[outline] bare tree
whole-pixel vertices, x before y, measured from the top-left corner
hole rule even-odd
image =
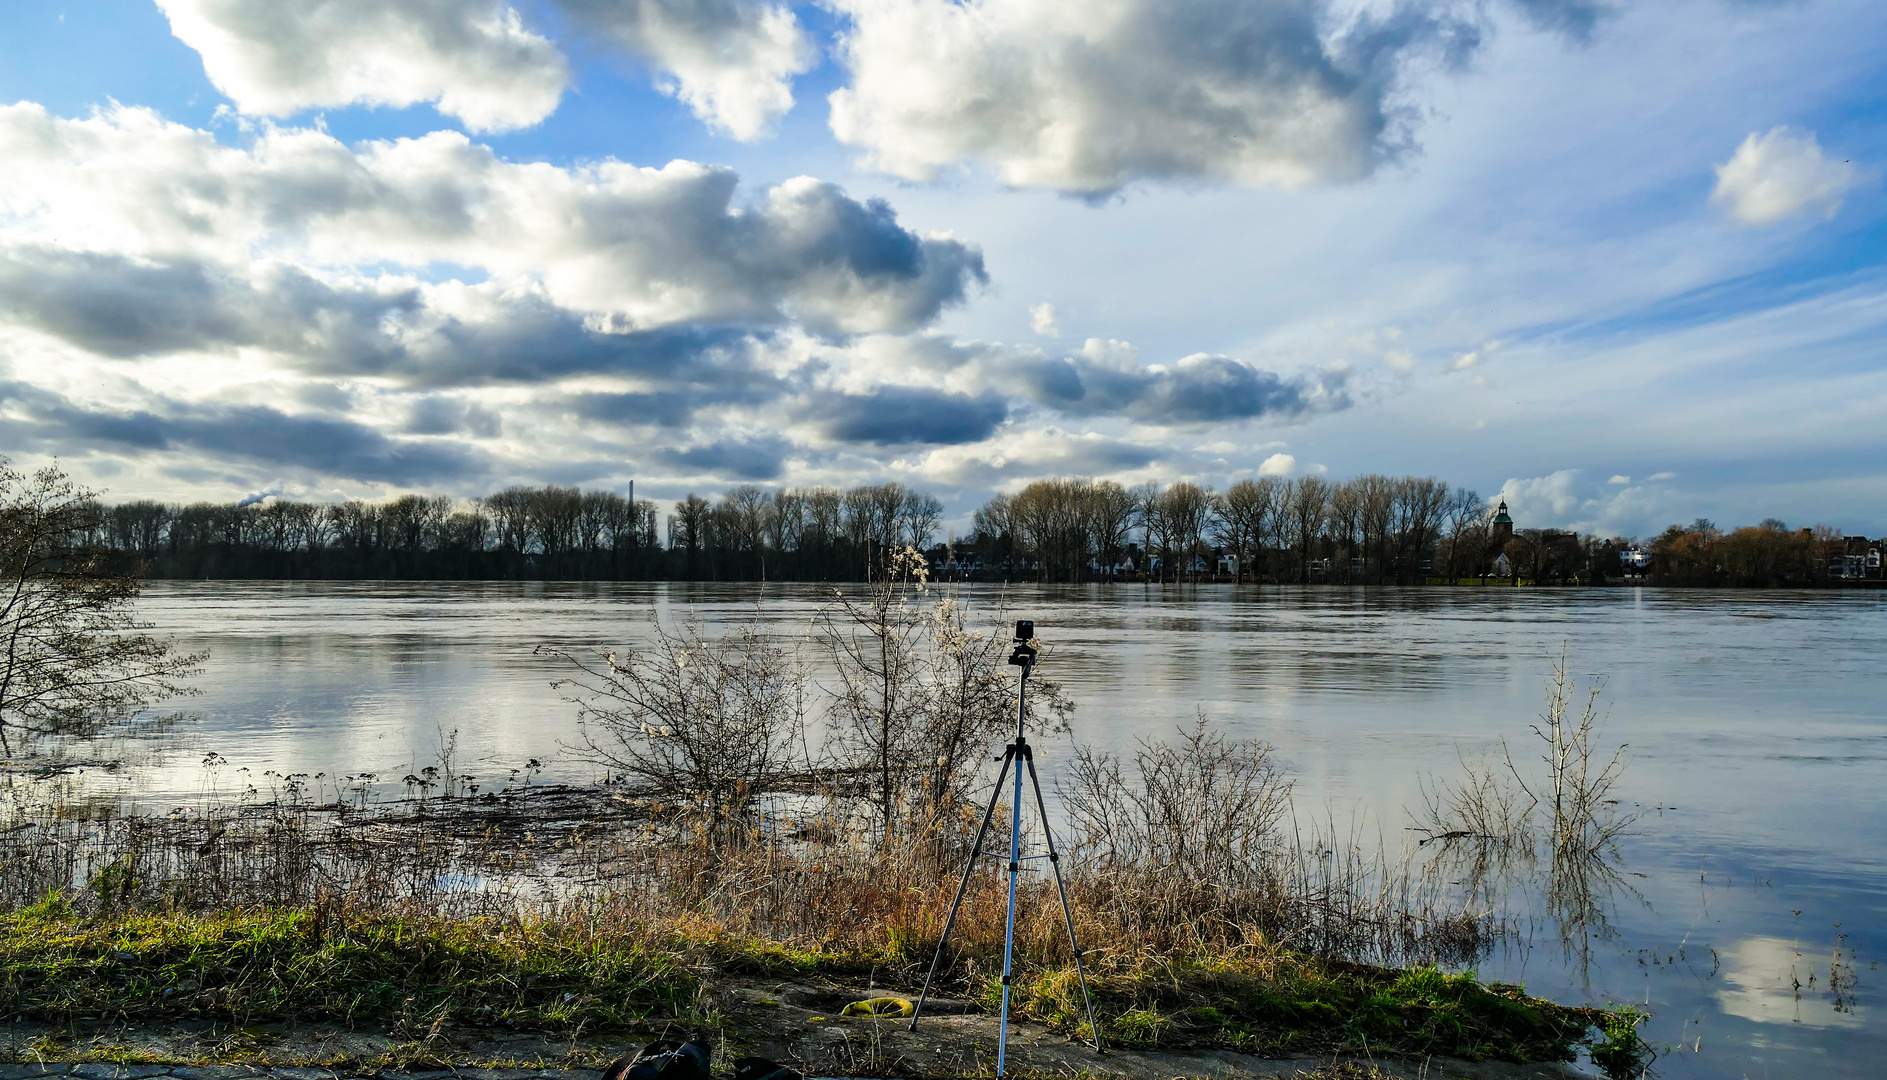
[[[175,513],[169,505],[149,500],[142,500],[113,507],[108,513],[108,534],[111,546],[120,551],[130,553],[143,560],[156,559]]]
[[[921,557],[900,552],[889,561],[884,574],[872,581],[861,600],[834,589],[833,602],[818,626],[819,638],[829,653],[836,673],[834,734],[840,758],[878,773],[877,790],[871,797],[879,808],[883,843],[891,842],[905,770],[910,758],[911,738],[922,712],[923,661],[918,651],[926,621],[917,603],[916,586],[923,572]]]
[[[1448,571],[1451,583],[1466,575],[1485,576],[1494,510],[1476,492],[1466,489],[1454,489],[1444,510],[1442,526],[1448,539]]]
[[[899,516],[903,538],[914,548],[920,551],[926,550],[935,534],[944,509],[941,502],[932,495],[915,491],[907,491],[900,503]]]
[[[1288,502],[1292,542],[1298,553],[1301,583],[1310,582],[1311,565],[1317,541],[1321,537],[1327,517],[1327,507],[1330,485],[1319,477],[1303,476],[1292,482]]]
[[[1388,477],[1372,474],[1355,478],[1352,482],[1357,486],[1359,501],[1359,528],[1361,540],[1362,568],[1364,580],[1381,581],[1388,555],[1388,544],[1391,530],[1394,484]]]
[[[806,493],[807,524],[802,544],[802,552],[810,545],[816,559],[816,576],[823,578],[832,574],[832,554],[843,537],[844,507],[843,499],[837,490],[829,487],[818,487]]]
[[[1398,583],[1424,584],[1422,561],[1436,543],[1449,499],[1449,489],[1445,483],[1434,478],[1409,476],[1397,481],[1394,486],[1392,522],[1394,531]]]
[[[993,546],[992,554],[1005,561],[1011,560],[1015,557],[1016,529],[1013,502],[1010,496],[999,494],[993,496],[974,514],[973,525],[976,533],[984,542]]]
[[[771,496],[766,491],[754,485],[745,484],[733,487],[723,495],[721,509],[729,530],[729,539],[736,555],[751,560],[761,579],[765,580],[766,518]]]
[[[132,608],[139,591],[138,575],[121,567],[120,558],[94,542],[105,531],[105,517],[93,493],[75,485],[56,465],[43,468],[28,477],[0,459],[0,622],[0,753],[12,756],[16,740],[80,730],[149,703],[189,691],[183,680],[200,668],[206,654],[179,655],[170,644],[144,632],[149,627],[135,620]]]
[[[671,549],[681,550],[685,553],[687,573],[692,577],[696,571],[697,558],[707,544],[707,535],[712,508],[706,500],[690,492],[686,497],[676,502],[674,512],[668,517],[669,543]]]
[[[1211,491],[1188,481],[1181,481],[1170,486],[1156,496],[1157,516],[1162,532],[1163,550],[1170,549],[1180,561],[1180,568],[1191,575],[1210,516],[1212,505]]]
[[[521,487],[512,487],[495,493],[482,500],[486,513],[490,516],[500,550],[514,557],[521,557],[527,550],[530,536],[528,490]]]
[[[1361,523],[1363,496],[1362,486],[1356,480],[1348,480],[1333,486],[1328,499],[1329,510],[1328,529],[1336,553],[1340,579],[1346,583],[1352,580],[1352,563],[1358,553],[1358,533]]]
[[[1090,519],[1094,548],[1110,576],[1123,557],[1139,508],[1139,499],[1133,491],[1114,481],[1105,480],[1094,483],[1092,490]]]
[[[1279,502],[1281,483],[1274,477],[1264,477],[1254,481],[1249,479],[1238,481],[1214,504],[1214,538],[1237,558],[1239,577],[1251,570],[1256,578],[1267,524]]]

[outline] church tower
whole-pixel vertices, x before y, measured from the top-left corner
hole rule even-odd
[[[1503,500],[1498,506],[1496,516],[1493,521],[1493,528],[1491,542],[1491,547],[1497,550],[1502,549],[1513,538],[1514,530],[1514,523],[1509,513],[1507,505]]]

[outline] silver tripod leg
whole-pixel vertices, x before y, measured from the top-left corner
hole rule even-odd
[[[992,790],[992,796],[984,814],[967,864],[948,916],[921,993],[907,1030],[914,1031],[931,987],[973,873],[977,859],[983,854],[983,844],[997,804],[1002,793],[1002,786],[1016,754],[1016,747],[1012,745],[1005,749],[1001,771]]]
[[[1001,1000],[997,1073],[999,1077],[1006,1075],[1006,1048],[1013,967],[1013,944],[1017,902],[1017,889],[1021,855],[1020,840],[1022,796],[1022,770],[1019,763],[1014,770],[1014,793],[1012,803],[1012,833],[1010,849],[1008,896],[1005,937],[1004,960],[1001,982]],[[1025,761],[1031,754],[1023,735],[1019,734],[1012,750]]]
[[[1096,1051],[1102,1051],[1101,1034],[1093,1007],[1082,956],[1072,917],[1072,912],[1059,866],[1059,855],[1055,846],[1038,775],[1033,762],[1032,752],[1025,748],[1023,753],[1037,802],[1050,863],[1056,882],[1071,948],[1077,970]]]

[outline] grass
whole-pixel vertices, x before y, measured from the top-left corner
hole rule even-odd
[[[1606,1029],[1611,1016],[1599,1010],[1563,1006],[1528,996],[1517,986],[1480,983],[1472,973],[1448,974],[1432,967],[1398,970],[1321,961],[1298,954],[1280,951],[1234,960],[1169,961],[1132,978],[1103,980],[1096,989],[1105,1035],[1112,1044],[1145,1049],[1220,1047],[1271,1057],[1293,1057],[1364,1051],[1515,1061],[1571,1060],[1594,1028]],[[1072,969],[1039,974],[1018,984],[1017,1007],[1022,1015],[1071,1033],[1088,1033]]]
[[[290,1021],[376,1025],[417,1038],[448,1025],[494,1025],[546,1031],[640,1029],[675,1022],[712,1027],[722,1019],[700,1005],[715,982],[746,976],[853,981],[868,970],[881,985],[920,978],[918,950],[885,939],[877,948],[782,942],[733,933],[705,920],[629,923],[619,919],[509,920],[344,912],[329,907],[82,915],[58,900],[0,917],[0,1012],[45,1021],[207,1019],[239,1024]],[[1403,971],[1327,961],[1261,946],[1213,958],[1165,959],[1112,970],[1095,986],[1105,1039],[1115,1045],[1154,1048],[1222,1047],[1269,1056],[1306,1056],[1358,1051],[1530,1061],[1570,1059],[1582,1041],[1615,1045],[1620,1027],[1608,1014],[1531,999],[1519,990],[1425,967]],[[1054,967],[1025,973],[1016,986],[1016,1014],[1073,1034],[1087,1034],[1073,970]],[[958,972],[959,987],[993,1000],[998,988],[982,967]]]
[[[363,919],[344,919],[321,909],[133,914],[83,920],[57,901],[0,917],[0,1012],[46,1020],[211,1018],[241,1023],[268,1020],[367,1022],[417,1028],[452,1022],[568,1028],[583,1025],[631,1026],[655,1017],[682,1016],[695,1001],[698,979],[675,950],[659,948],[633,933],[537,922],[379,915]]]

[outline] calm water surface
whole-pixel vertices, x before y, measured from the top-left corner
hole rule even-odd
[[[1621,796],[1649,812],[1623,847],[1623,875],[1602,894],[1610,920],[1570,953],[1542,911],[1527,941],[1484,962],[1482,972],[1564,1001],[1648,1003],[1660,1075],[1675,1077],[1887,1076],[1887,929],[1887,594],[1622,590],[1546,592],[1501,589],[1332,591],[1137,587],[1007,589],[1008,616],[1033,618],[1049,648],[1042,665],[1078,701],[1074,739],[1117,749],[1164,736],[1201,714],[1231,734],[1267,739],[1296,780],[1299,811],[1401,845],[1424,778],[1449,777],[1506,738],[1520,753],[1562,642],[1576,672],[1604,676],[1609,741],[1631,744]],[[460,768],[497,780],[536,757],[552,778],[587,779],[594,773],[564,748],[575,739],[574,710],[546,686],[553,670],[531,651],[540,643],[620,646],[646,639],[650,617],[715,624],[757,617],[781,633],[803,633],[817,616],[822,593],[812,587],[668,585],[241,583],[153,583],[141,608],[146,618],[212,658],[169,749],[129,780],[141,799],[185,803],[204,789],[203,753],[227,757],[222,773],[265,785],[264,770],[394,778],[435,761],[442,738],[456,730]],[[969,594],[988,619],[996,618],[999,589]],[[1051,774],[1070,748],[1045,748]],[[1852,990],[1830,993],[1831,965]]]

